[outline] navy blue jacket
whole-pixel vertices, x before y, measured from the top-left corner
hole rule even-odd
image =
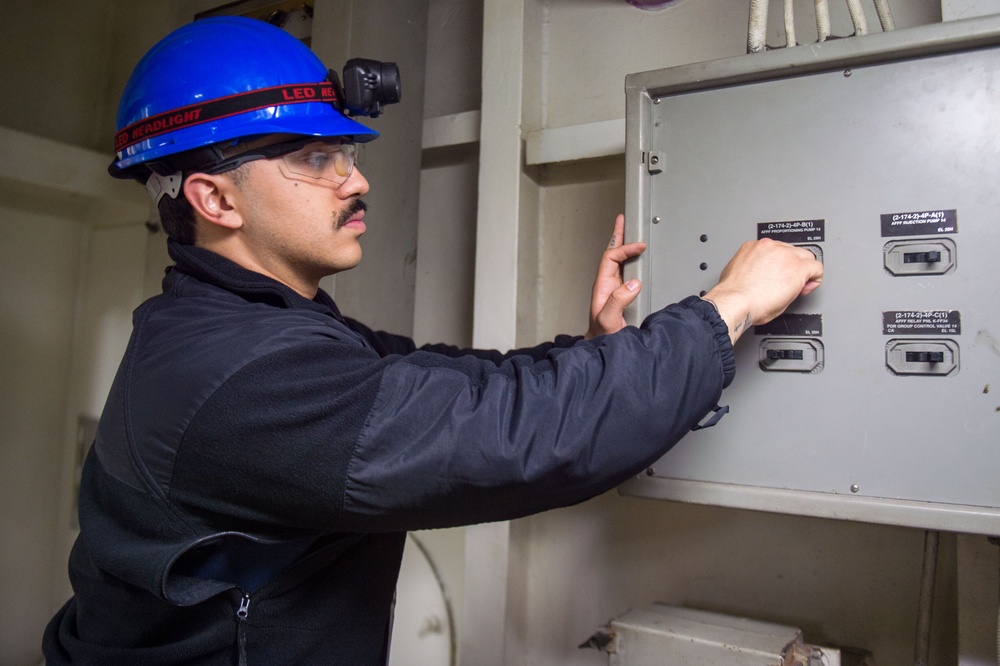
[[[651,315],[642,325],[589,341],[564,336],[549,344],[505,354],[443,346],[416,347],[410,339],[374,331],[341,315],[327,293],[309,301],[283,285],[200,248],[170,244],[176,266],[165,276],[164,292],[135,310],[134,330],[106,404],[80,483],[80,535],[69,559],[74,595],[50,623],[43,641],[48,664],[379,664],[385,661],[394,590],[406,531],[510,519],[582,501],[619,485],[660,457],[713,407],[734,374],[734,360],[725,325],[711,305],[694,297]]]

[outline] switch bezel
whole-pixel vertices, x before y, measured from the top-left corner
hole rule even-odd
[[[823,343],[817,338],[770,337],[761,340],[759,347],[758,360],[760,368],[765,371],[794,372],[806,374],[816,374],[822,371],[825,364],[825,352]],[[780,356],[784,352],[801,352],[802,358],[772,358],[772,356]],[[770,355],[769,352],[778,352]]]
[[[917,339],[890,339],[886,345],[886,368],[892,374],[898,376],[933,376],[946,377],[958,374],[960,368],[959,355],[959,346],[956,341],[948,339]],[[907,360],[907,354],[914,353],[942,354],[941,362]]]
[[[915,276],[947,275],[953,273],[957,268],[957,247],[955,241],[949,238],[925,238],[923,239],[899,239],[890,241],[885,244],[883,249],[885,270],[891,275],[898,277]],[[906,255],[936,253],[940,255],[940,260],[934,263],[926,262],[906,262]]]

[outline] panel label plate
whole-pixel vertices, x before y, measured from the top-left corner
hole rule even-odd
[[[957,212],[954,208],[942,210],[881,214],[881,231],[882,237],[921,235],[933,235],[958,233]]]
[[[781,221],[761,223],[757,223],[757,239],[768,238],[792,244],[824,242],[825,238],[825,219],[815,219],[813,220]]]
[[[766,324],[754,326],[754,335],[783,336],[806,336],[817,337],[822,336],[822,314],[807,314],[785,313]]]
[[[947,311],[943,310],[934,311],[883,311],[883,335],[957,335],[961,333],[961,319],[960,312],[956,310]]]

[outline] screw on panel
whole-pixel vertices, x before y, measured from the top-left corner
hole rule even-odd
[[[653,101],[654,104],[660,104],[661,100],[660,98],[654,98]]]
[[[653,467],[649,467],[646,471],[646,475],[651,477],[655,475],[655,470]]]
[[[859,490],[859,486],[856,484],[852,484],[851,488],[850,488],[852,493],[857,493]]]
[[[648,161],[648,170],[651,175],[662,173],[662,169],[659,165],[662,160],[659,154],[655,151],[650,151]]]
[[[661,219],[659,216],[654,216],[652,219],[653,224],[657,224],[660,223]]]
[[[846,69],[843,74],[844,77],[847,78],[851,77],[852,73],[853,73],[851,69]]]

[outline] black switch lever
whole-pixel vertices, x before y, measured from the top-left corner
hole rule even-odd
[[[767,358],[770,360],[803,360],[803,350],[781,349],[767,349]]]
[[[944,353],[942,352],[918,351],[920,352],[905,352],[905,361],[909,363],[940,363],[944,361]]]
[[[903,261],[905,264],[914,263],[941,263],[941,251],[929,251],[927,252],[923,252],[903,253]]]

